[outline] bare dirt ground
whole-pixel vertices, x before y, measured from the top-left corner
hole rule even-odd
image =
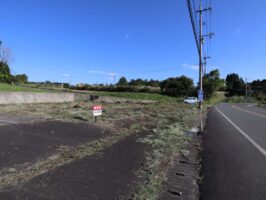
[[[82,123],[77,123],[75,124],[67,122],[53,121],[47,121],[47,122],[24,124],[20,124],[4,126],[1,127],[1,131],[0,138],[1,142],[0,149],[1,154],[0,155],[0,168],[8,168],[8,167],[24,165],[27,163],[30,163],[44,155],[48,155],[56,152],[60,147],[60,146],[77,145],[86,141],[94,140],[108,133],[107,132],[98,128],[93,125],[88,126],[88,124]]]
[[[26,183],[21,187],[17,187],[7,192],[3,192],[0,196],[1,197],[7,200],[20,199],[67,199],[120,199],[118,198],[128,199],[130,194],[132,193],[137,183],[138,177],[133,174],[145,161],[145,157],[144,153],[146,148],[143,144],[132,142],[136,137],[129,137],[113,145],[107,150],[95,155],[81,159],[36,177]]]
[[[173,102],[152,102],[146,103],[142,101],[126,103],[103,103],[104,109],[102,118],[96,124],[90,112],[89,112],[92,102],[82,102],[51,104],[11,105],[0,106],[0,116],[5,118],[0,127],[0,199],[10,200],[39,199],[81,199],[162,199],[165,191],[174,197],[176,192],[182,197],[183,192],[165,190],[167,183],[171,183],[169,172],[181,162],[177,161],[178,156],[195,154],[188,144],[195,144],[193,138],[183,133],[198,125],[197,110],[191,106]],[[191,191],[196,199],[197,193],[194,187]],[[194,176],[193,182],[198,179]],[[11,125],[8,121],[14,121]],[[186,199],[185,194],[182,199]]]

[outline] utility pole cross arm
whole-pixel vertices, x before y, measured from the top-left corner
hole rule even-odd
[[[206,8],[195,11],[197,13],[201,13],[207,11],[212,11],[212,9],[213,8],[209,7],[207,8]]]

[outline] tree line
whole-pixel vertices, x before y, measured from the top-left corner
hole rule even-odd
[[[91,86],[87,85],[87,88],[91,90],[113,91],[122,92],[154,92],[170,96],[176,97],[197,96],[198,90],[198,85],[194,85],[193,80],[186,76],[183,75],[175,77],[171,77],[161,81],[150,79],[152,80],[133,79],[129,81],[123,75],[118,81],[115,85],[107,86],[102,85],[100,86]],[[204,74],[203,80],[205,97],[210,98],[215,91],[219,90],[224,89],[225,85],[225,81],[220,78],[220,74],[218,69],[216,69],[205,75]],[[156,90],[152,87],[157,87],[157,90]]]
[[[220,78],[220,73],[218,69],[216,69],[211,71],[203,76],[203,87],[205,99],[211,98],[216,91],[224,91],[228,97],[235,96],[243,96],[247,93],[252,96],[258,99],[265,97],[266,93],[266,79],[262,80],[255,80],[249,83],[246,83],[243,78],[236,73],[231,73],[227,75],[225,79]],[[188,77],[183,75],[184,76],[174,77],[168,78],[162,81],[155,80],[157,86],[161,87],[159,93],[171,96],[179,97],[190,96],[196,96],[199,88],[199,84],[195,85],[194,84],[192,79]],[[127,88],[131,86],[148,86],[147,82],[140,79],[137,79],[138,84],[134,84],[136,80],[127,81],[126,77],[121,77],[116,85],[118,90],[122,88]]]
[[[101,84],[92,85],[88,84],[79,84],[75,86],[71,85],[67,83],[53,82],[48,81],[44,82],[28,82],[28,76],[25,74],[11,75],[10,69],[6,60],[2,59],[0,61],[0,82],[5,83],[14,83],[23,84],[27,83],[38,86],[51,86],[82,90],[108,91],[113,92],[139,92],[158,93],[170,96],[178,97],[193,96],[197,96],[199,86],[194,84],[192,79],[184,75],[175,77],[171,77],[161,81],[152,79],[148,80],[144,80],[139,78],[128,81],[124,76],[120,78],[116,84],[111,84],[107,85]],[[266,79],[262,80],[255,80],[249,83],[245,83],[245,81],[238,74],[234,73],[228,74],[225,79],[221,79],[219,70],[215,69],[208,73],[203,76],[203,87],[205,99],[211,98],[213,94],[217,91],[226,91],[226,96],[244,96],[247,90],[249,95],[254,97],[258,99],[265,98],[266,92]],[[1,58],[1,52],[0,55]]]
[[[28,81],[28,76],[26,74],[22,74],[12,75],[10,71],[10,69],[7,63],[6,62],[1,60],[0,63],[0,82],[5,83],[20,83],[18,84],[27,83]]]
[[[176,97],[197,96],[199,84],[195,85],[192,79],[184,75],[175,77],[171,77],[161,81],[152,79],[148,80],[139,78],[128,81],[124,76],[120,78],[116,84],[111,84],[107,85],[101,84],[92,85],[88,84],[79,84],[74,86],[67,83],[53,82],[48,81],[44,82],[28,82],[28,76],[25,74],[12,75],[8,63],[10,59],[10,50],[1,47],[2,43],[0,40],[0,82],[5,83],[13,83],[24,84],[28,83],[37,87],[51,87],[51,86],[82,90],[95,90],[99,91],[122,92],[139,92],[158,93]],[[255,80],[250,83],[246,83],[238,74],[234,73],[228,74],[225,79],[221,79],[219,70],[217,69],[211,71],[203,76],[203,87],[205,99],[211,98],[216,91],[226,91],[227,96],[243,96],[248,89],[249,94],[257,98],[264,98],[266,95],[266,79],[262,80]]]
[[[264,80],[256,80],[252,81],[249,85],[248,83],[248,91],[252,91],[251,92],[251,95],[256,97],[258,100],[263,101],[265,102],[266,100],[266,79],[262,79]],[[250,90],[249,89],[250,87]]]
[[[139,78],[137,79],[131,79],[129,82],[124,76],[119,79],[119,81],[115,84],[118,86],[145,86],[156,87],[160,87],[160,82],[159,80],[155,80],[151,79],[149,80],[145,79],[145,80]]]
[[[246,94],[246,92],[250,95],[254,97],[266,96],[266,79],[262,80],[255,80],[249,83],[247,81],[245,82],[238,74],[234,73],[231,74],[228,74],[226,78],[226,82],[228,94],[228,96],[242,96]]]
[[[26,74],[22,74],[12,75],[10,71],[10,68],[8,64],[9,61],[12,60],[12,56],[11,51],[10,49],[2,46],[2,41],[0,41],[0,82],[5,83],[26,83],[28,82],[28,78]]]

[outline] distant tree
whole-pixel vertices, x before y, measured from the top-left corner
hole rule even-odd
[[[121,77],[117,83],[118,86],[127,86],[128,84],[128,83],[127,79],[123,76],[124,77]]]
[[[28,82],[28,76],[25,74],[19,74],[14,76],[16,84],[17,83],[23,84]]]
[[[160,85],[160,81],[151,79],[151,81],[150,79],[147,83],[147,86],[155,87],[159,87]]]
[[[129,83],[129,85],[134,86],[145,86],[145,81],[139,78],[138,79],[134,80],[136,79],[132,79]]]
[[[262,92],[266,94],[266,79],[262,80],[254,80],[254,81],[250,83],[251,88],[253,91],[259,93],[257,92]]]
[[[0,82],[9,83],[15,82],[13,81],[15,80],[14,76],[11,75],[9,65],[8,67],[8,62],[11,61],[12,58],[12,54],[10,49],[2,46],[2,41],[0,41]]]
[[[172,88],[177,88],[173,86],[175,86],[177,81],[176,78],[170,77],[172,78],[169,78],[165,80],[162,81],[160,85],[161,90],[166,93],[166,91],[171,89]]]
[[[2,41],[0,41],[0,60],[5,63],[7,64],[11,61],[13,60],[13,55],[11,49],[7,47],[5,47],[2,45]]]
[[[239,77],[239,75],[235,73],[231,73],[233,74],[228,74],[226,78],[226,85],[229,96],[240,95],[244,95],[245,87],[245,83],[243,79]]]
[[[3,61],[0,61],[0,82],[9,83],[13,82],[12,81],[11,75],[10,73],[10,69],[7,63]]]
[[[7,63],[2,61],[0,61],[0,74],[10,75],[8,76],[12,75],[10,73],[10,69]]]
[[[46,80],[44,84],[48,86],[52,85],[52,82],[47,80],[47,82]]]
[[[220,74],[218,69],[216,69],[203,76],[203,85],[204,95],[206,99],[211,98],[214,93],[215,92],[219,90],[224,87],[224,80],[220,78]]]
[[[68,83],[63,83],[63,88],[70,88],[70,84]]]
[[[194,88],[193,80],[185,76],[180,76],[182,77],[170,78],[169,78],[163,81],[162,82],[160,86],[161,87],[161,91],[166,94],[172,96],[179,96],[183,97],[184,96],[188,96],[193,92]]]

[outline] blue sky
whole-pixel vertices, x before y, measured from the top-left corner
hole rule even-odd
[[[196,48],[185,0],[22,0],[1,0],[0,25],[0,40],[4,41],[4,45],[12,50],[14,59],[10,64],[13,74],[26,73],[31,81],[58,81],[76,83],[113,83],[113,72],[117,78],[124,76],[129,79],[135,78],[152,79],[163,79],[182,75],[186,75],[197,81],[198,75],[196,68],[198,61]],[[256,79],[266,79],[266,73],[266,0],[260,0],[225,0],[221,1],[213,0],[213,30],[216,34],[212,41],[208,70],[219,68],[223,78],[229,73],[235,72],[250,81]]]

